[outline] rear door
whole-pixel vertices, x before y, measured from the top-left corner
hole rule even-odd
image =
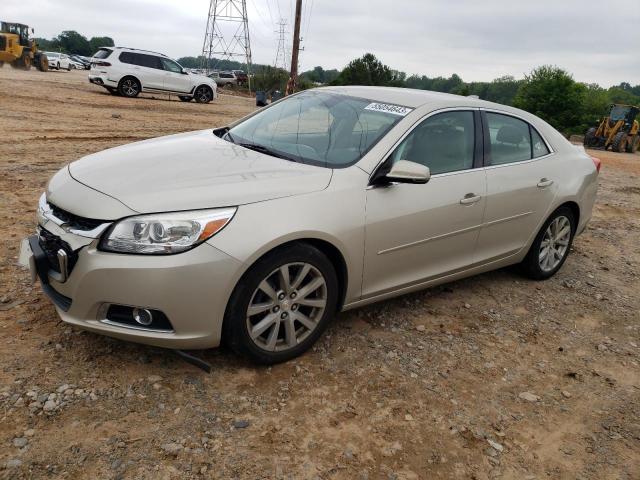
[[[167,58],[162,57],[161,60],[164,72],[164,89],[168,91],[183,93],[189,93],[192,88],[192,83],[189,75],[183,72],[183,68],[176,62]]]
[[[432,114],[422,121],[398,144],[384,166],[399,160],[408,160],[428,166],[432,175],[428,183],[419,185],[397,184],[369,187],[366,194],[366,222],[363,297],[369,297],[417,284],[469,267],[473,262],[479,231],[482,224],[486,193],[485,171],[481,167],[482,143],[479,112],[471,110],[454,110]]]
[[[486,262],[510,256],[520,251],[536,232],[538,227],[548,214],[557,192],[554,163],[555,159],[549,144],[544,140],[534,127],[522,119],[502,113],[488,111],[483,113],[483,121],[485,144],[485,168],[487,179],[487,189],[486,210],[483,227],[478,240],[477,257],[480,262]]]
[[[121,52],[119,59],[122,63],[131,65],[130,73],[136,76],[142,84],[142,89],[151,89],[162,90],[164,83],[164,71],[159,57],[152,55],[133,52]]]

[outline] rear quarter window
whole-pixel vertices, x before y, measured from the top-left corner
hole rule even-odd
[[[101,48],[94,54],[94,58],[103,59],[107,58],[112,54],[112,50],[104,48]]]

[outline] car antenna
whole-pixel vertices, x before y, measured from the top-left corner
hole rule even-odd
[[[185,361],[203,370],[207,373],[211,373],[212,369],[212,365],[209,363],[182,350],[174,350],[175,353]]]

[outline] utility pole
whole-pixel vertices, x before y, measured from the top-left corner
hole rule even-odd
[[[248,85],[250,90],[252,60],[247,13],[246,0],[210,0],[210,4],[202,52],[202,67],[208,75],[214,55],[219,59],[233,60],[235,56],[243,59],[247,66]]]
[[[286,95],[294,93],[297,84],[298,70],[298,61],[300,46],[300,26],[301,20],[302,0],[296,0],[296,5],[294,25],[293,46],[292,53],[290,77],[287,84]]]

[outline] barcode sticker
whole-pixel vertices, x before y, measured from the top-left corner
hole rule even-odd
[[[410,113],[414,109],[410,108],[391,104],[379,103],[372,103],[365,107],[365,110],[369,110],[376,111],[384,113],[388,113],[401,116],[405,116]]]

